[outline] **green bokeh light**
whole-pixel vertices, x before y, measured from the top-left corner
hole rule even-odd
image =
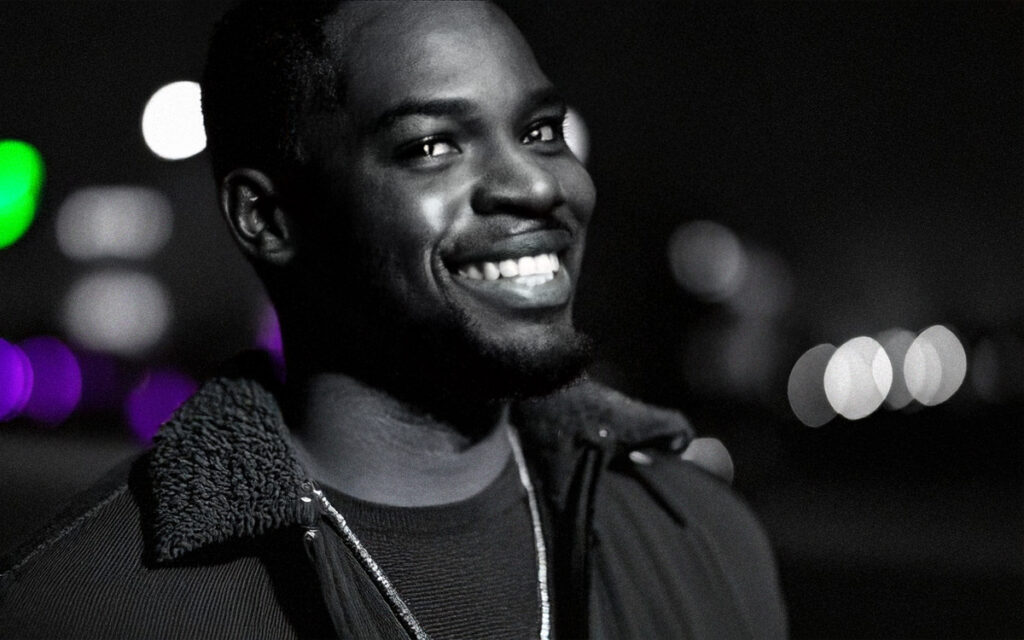
[[[6,248],[21,238],[33,221],[44,176],[44,166],[41,154],[30,144],[16,140],[0,140],[0,249]]]

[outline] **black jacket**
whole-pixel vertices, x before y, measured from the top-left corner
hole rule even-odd
[[[286,442],[280,411],[268,384],[243,375],[227,375],[210,380],[162,429],[153,448],[94,488],[49,530],[4,563],[0,580],[0,638],[292,638],[296,637],[409,638],[408,633],[357,559],[309,498],[313,487]],[[588,384],[542,399],[517,404],[512,415],[543,504],[552,572],[555,638],[780,638],[787,632],[772,554],[759,524],[724,483],[678,457],[692,436],[686,421],[678,414],[635,403],[610,390]]]

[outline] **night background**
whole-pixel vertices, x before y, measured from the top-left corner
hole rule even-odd
[[[1024,3],[778,3],[754,4],[505,2],[507,8],[589,132],[587,162],[599,192],[577,304],[577,321],[599,344],[592,375],[638,398],[682,410],[701,434],[723,439],[736,463],[735,487],[758,513],[776,549],[794,637],[1024,637],[1024,47]],[[0,251],[0,476],[0,555],[58,511],[62,501],[121,460],[142,450],[159,420],[222,361],[246,347],[274,347],[273,319],[260,285],[232,244],[216,207],[206,152],[174,161],[155,156],[139,125],[151,96],[166,84],[199,80],[210,27],[229,2],[0,2],[0,141],[27,142],[0,145],[0,189],[13,189],[26,157],[46,167],[30,226],[18,237],[0,209],[0,238],[17,237]],[[833,349],[859,336],[858,349]]]

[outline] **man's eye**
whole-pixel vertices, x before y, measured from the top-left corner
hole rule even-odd
[[[460,149],[453,143],[445,140],[437,139],[428,139],[411,145],[403,150],[400,154],[400,158],[410,160],[436,158],[448,155],[460,153]]]
[[[523,137],[521,141],[524,144],[530,144],[538,142],[553,142],[562,139],[562,128],[560,123],[544,122],[546,123],[539,123],[531,128]]]

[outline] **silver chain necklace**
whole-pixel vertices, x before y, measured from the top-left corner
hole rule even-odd
[[[393,608],[417,640],[430,640],[430,636],[425,632],[390,580],[349,526],[343,515],[334,508],[320,489],[314,487],[312,492],[318,500],[323,512],[329,516],[349,547],[355,554],[365,569],[378,583],[390,601]],[[537,557],[537,573],[538,595],[540,606],[540,623],[539,640],[550,640],[550,601],[548,581],[547,555],[538,503],[518,437],[513,428],[509,427],[506,430],[519,474],[520,481],[527,494]]]

